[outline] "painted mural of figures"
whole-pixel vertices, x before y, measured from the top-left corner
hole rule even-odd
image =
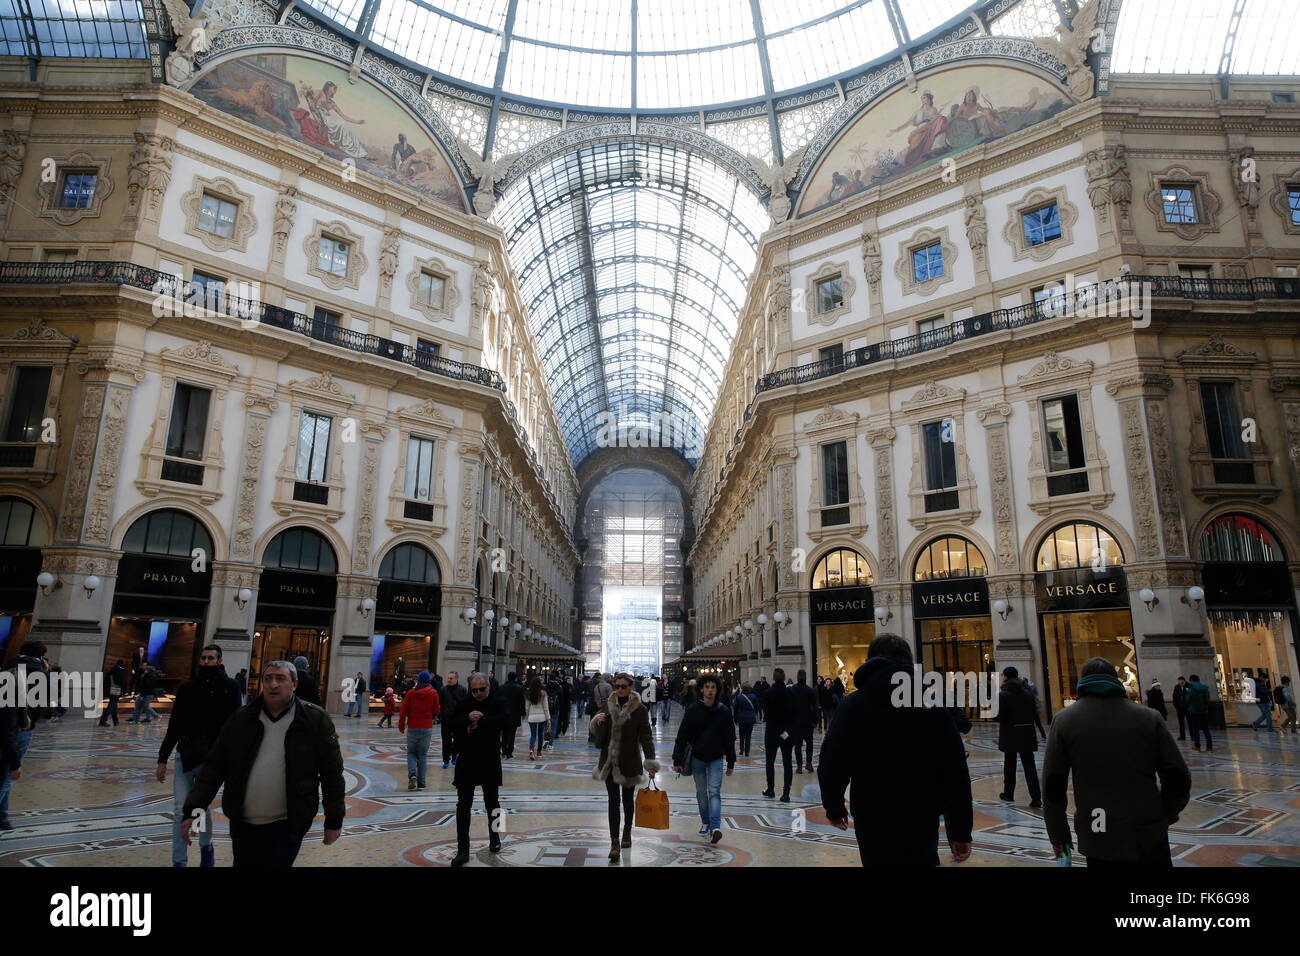
[[[345,114],[333,100],[338,86],[332,81],[324,84],[319,92],[299,81],[298,88],[301,99],[307,105],[307,109],[295,108],[290,111],[299,123],[304,140],[312,145],[332,149],[354,158],[364,158],[367,152],[358,139],[345,124],[364,125],[365,119],[353,119]]]
[[[961,104],[953,107],[952,118],[966,120],[972,123],[978,137],[989,138],[1003,135],[1007,130],[1007,125],[986,98],[980,103],[981,94],[979,86],[971,86],[965,93]]]
[[[948,120],[939,109],[935,107],[933,94],[927,90],[921,94],[921,106],[903,123],[889,131],[891,135],[901,131],[909,126],[914,127],[908,135],[908,149],[903,160],[903,168],[909,167],[930,154],[948,148],[944,134],[948,127]]]

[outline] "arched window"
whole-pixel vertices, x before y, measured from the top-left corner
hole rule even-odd
[[[274,537],[265,551],[262,563],[264,567],[303,571],[324,574],[335,574],[337,570],[336,556],[328,541],[318,531],[302,527],[286,529]]]
[[[865,557],[850,549],[836,549],[824,556],[815,567],[812,576],[812,588],[816,589],[870,585],[874,581]]]
[[[936,579],[981,576],[987,576],[987,565],[981,551],[972,543],[963,537],[943,537],[935,540],[922,551],[917,560],[914,570],[914,580],[921,581]]]
[[[423,584],[440,584],[440,572],[435,558],[428,550],[414,543],[403,543],[390,550],[381,563],[378,577],[385,579]]]
[[[1096,568],[1124,564],[1123,553],[1117,541],[1103,527],[1085,521],[1060,525],[1045,537],[1037,552],[1035,567],[1039,571],[1063,570],[1090,566]]]
[[[1270,530],[1256,519],[1240,514],[1228,514],[1215,519],[1206,529],[1201,539],[1200,549],[1202,562],[1285,562],[1285,553]]]
[[[0,546],[13,547],[42,547],[48,543],[48,531],[44,519],[32,504],[22,499],[14,497],[0,498]]]
[[[210,562],[213,555],[212,539],[206,528],[196,519],[187,513],[174,509],[163,509],[146,514],[135,521],[128,530],[122,542],[122,550],[129,553],[163,555],[190,558],[195,549],[202,549]]]

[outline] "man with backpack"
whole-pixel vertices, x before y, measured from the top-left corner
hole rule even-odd
[[[1254,680],[1256,701],[1260,716],[1251,724],[1257,731],[1263,723],[1267,731],[1272,732],[1274,728],[1272,714],[1273,698],[1271,689],[1263,676],[1256,676]]]
[[[1200,736],[1203,730],[1206,741],[1206,751],[1211,753],[1213,749],[1208,720],[1209,716],[1210,698],[1209,688],[1201,682],[1198,675],[1192,674],[1187,689],[1187,715],[1196,751],[1201,751]]]

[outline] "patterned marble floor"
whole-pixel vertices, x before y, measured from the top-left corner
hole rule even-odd
[[[173,785],[154,779],[156,752],[166,726],[125,724],[113,730],[70,719],[40,726],[11,797],[12,831],[0,837],[0,866],[64,867],[169,866]],[[1300,737],[1233,729],[1216,738],[1215,753],[1196,753],[1183,743],[1193,775],[1192,801],[1170,836],[1176,866],[1300,866]],[[761,725],[755,735],[752,757],[741,760],[723,788],[724,838],[714,847],[700,840],[692,781],[668,771],[659,780],[670,793],[671,827],[668,831],[637,830],[619,866],[733,866],[756,865],[857,866],[854,836],[827,825],[814,775],[796,775],[790,805],[765,798]],[[377,728],[375,715],[364,721],[336,718],[344,748],[348,808],[343,840],[328,848],[320,843],[320,818],[297,860],[300,866],[445,865],[455,853],[454,793],[450,770],[442,770],[440,735],[435,733],[427,792],[407,791],[404,738],[394,730]],[[585,747],[586,719],[539,762],[528,762],[526,726],[518,737],[515,759],[506,763],[502,803],[507,813],[502,854],[489,855],[481,803],[474,821],[471,866],[609,866],[605,789],[590,778],[594,753]],[[969,866],[1051,865],[1051,854],[1039,810],[1030,809],[1021,778],[1016,804],[1000,802],[1001,762],[991,728],[979,727],[972,734],[969,759],[975,795],[975,847]],[[669,722],[655,730],[661,756],[666,763],[681,712],[676,707]],[[230,853],[224,816],[215,815],[218,865],[229,865]]]

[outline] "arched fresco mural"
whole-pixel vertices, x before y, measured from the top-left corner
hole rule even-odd
[[[323,62],[286,54],[257,54],[222,63],[199,78],[189,91],[204,102],[263,128],[309,145],[340,161],[354,160],[357,168],[405,185],[459,210],[465,209],[459,183],[444,153],[416,120],[377,88],[365,82],[350,85],[346,71]]]

